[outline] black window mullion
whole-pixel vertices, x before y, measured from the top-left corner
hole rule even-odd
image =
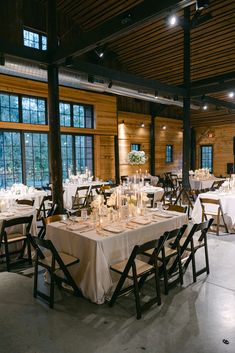
[[[23,118],[22,105],[22,95],[18,95],[19,110],[19,122],[22,123],[23,122]]]
[[[73,127],[74,127],[74,117],[73,108],[73,104],[70,104],[70,126]]]
[[[76,159],[76,152],[75,137],[76,139],[75,135],[72,135],[72,152],[73,168],[74,174],[78,173],[77,172]]]
[[[23,132],[20,133],[21,150],[21,155],[22,171],[22,181],[24,185],[25,183],[25,186],[27,182],[26,177],[26,161],[25,144],[25,136]]]

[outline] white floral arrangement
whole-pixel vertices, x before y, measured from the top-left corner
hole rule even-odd
[[[107,206],[112,207],[114,207],[116,204],[116,195],[114,192],[113,195],[112,193],[110,197],[107,201]]]
[[[132,150],[132,151],[128,153],[127,160],[128,164],[133,165],[141,165],[146,163],[147,159],[147,158],[144,151],[138,151]]]

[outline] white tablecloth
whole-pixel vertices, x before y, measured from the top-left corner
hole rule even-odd
[[[43,198],[43,197],[47,195],[47,192],[43,190],[36,190],[32,192],[23,193],[19,194],[12,193],[11,190],[8,190],[0,192],[0,201],[4,201],[7,205],[7,206],[11,206],[14,202],[15,200],[20,199],[18,200],[24,199],[31,200],[35,200],[34,205],[37,209],[39,207]]]
[[[100,304],[104,302],[105,296],[111,289],[113,282],[109,267],[113,264],[128,258],[135,244],[141,244],[147,241],[159,238],[165,231],[169,231],[179,227],[188,222],[187,215],[183,214],[170,218],[161,218],[158,223],[153,223],[144,226],[140,226],[136,229],[127,229],[123,232],[118,234],[111,234],[107,236],[98,235],[94,229],[82,234],[77,231],[66,230],[66,226],[58,222],[47,225],[47,232],[46,237],[52,240],[57,250],[70,254],[80,259],[80,263],[74,266],[72,273],[76,281],[84,296],[94,302]]]
[[[158,201],[160,201],[164,193],[164,189],[160,187],[149,186],[145,186],[141,188],[141,191],[146,193],[148,194],[152,194],[154,195],[153,202],[153,206],[154,208],[154,204]]]
[[[86,187],[93,186],[97,186],[97,187],[101,185],[108,184],[108,182],[96,181],[92,182],[89,182],[81,184],[72,184],[74,183],[65,184],[63,185],[64,191],[64,206],[67,208],[71,208],[72,206],[72,197],[75,196],[76,191],[78,187],[88,186]],[[84,193],[85,196],[85,191],[84,189],[83,194],[81,192],[81,197]]]
[[[216,181],[223,181],[226,179],[213,177],[212,178],[203,180],[197,180],[196,178],[192,177],[189,178],[191,189],[196,190],[200,190],[204,189],[211,188],[215,180]]]
[[[235,193],[228,193],[217,191],[213,191],[215,192],[210,192],[199,194],[199,195],[195,203],[194,208],[191,215],[192,219],[195,223],[200,223],[202,220],[202,210],[199,198],[201,197],[206,198],[220,199],[221,203],[225,217],[225,220],[228,227],[229,232],[235,232]],[[210,205],[210,210],[214,210],[216,206]]]

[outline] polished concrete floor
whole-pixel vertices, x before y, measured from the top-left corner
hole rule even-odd
[[[57,291],[55,306],[53,310],[40,300],[34,299],[32,294],[33,278],[14,273],[0,272],[0,353],[119,353],[123,352],[172,353],[212,353],[235,352],[235,234],[219,237],[209,235],[209,248],[211,272],[209,276],[201,275],[196,283],[192,284],[191,266],[185,275],[185,282],[183,287],[179,286],[171,290],[168,296],[162,295],[162,305],[153,307],[143,315],[142,319],[137,321],[135,317],[134,301],[132,295],[121,298],[112,309],[107,304],[101,305],[95,305],[84,299],[75,297],[64,291]],[[197,253],[197,259],[198,267],[205,262],[202,254]],[[222,340],[228,340],[226,345]]]

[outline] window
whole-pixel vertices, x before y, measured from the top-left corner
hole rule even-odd
[[[6,93],[0,93],[0,121],[16,122],[20,122],[34,124],[46,124],[46,103],[45,99],[38,98],[34,97],[29,97],[18,95],[13,95]]]
[[[24,123],[37,124],[45,124],[46,122],[46,106],[45,101],[46,100],[42,99],[27,97],[22,97],[22,122]]]
[[[10,187],[15,183],[23,183],[29,186],[40,187],[49,183],[48,149],[48,137],[46,133],[30,133],[26,132],[22,133],[18,132],[0,131],[0,188]]]
[[[132,150],[136,151],[140,151],[140,144],[131,144],[131,152]]]
[[[202,145],[201,148],[201,168],[208,168],[211,173],[213,170],[213,146],[211,145]]]
[[[170,163],[173,162],[173,145],[168,144],[167,146],[166,144],[166,157],[165,159],[166,163]]]
[[[89,105],[76,104],[63,102],[60,102],[60,108],[59,106],[60,114],[60,122],[61,126],[67,126],[83,128],[93,128],[94,125],[93,120],[93,107]]]
[[[24,46],[41,50],[47,50],[47,37],[44,35],[40,33],[33,31],[24,29],[23,32],[23,40]]]
[[[19,120],[19,100],[17,95],[13,95],[2,93],[0,95],[0,121],[14,122],[18,122]]]
[[[24,133],[24,146],[26,159],[25,160],[25,171],[26,177],[25,175],[26,180],[25,181],[28,186],[40,187],[49,183],[49,177],[48,154],[48,138],[47,134],[43,133]]]
[[[69,135],[61,134],[62,163],[63,179],[67,179],[69,175],[69,170],[73,174],[79,172],[83,173],[86,166],[92,173],[93,169],[93,140],[92,136],[73,135]]]
[[[17,183],[22,183],[22,162],[20,157],[21,155],[21,144],[20,133],[16,132],[6,132],[0,131],[0,188],[4,188],[12,186],[12,184]]]

